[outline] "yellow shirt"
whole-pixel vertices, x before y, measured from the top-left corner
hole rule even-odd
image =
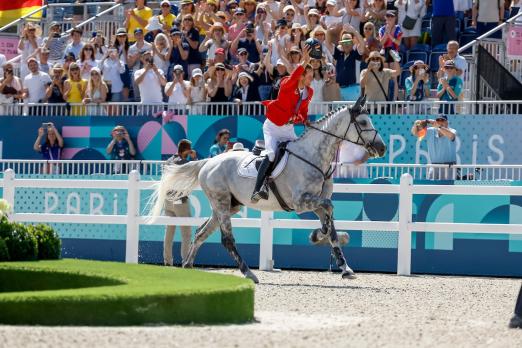
[[[176,18],[176,16],[171,13],[170,13],[166,16],[160,15],[158,16],[160,24],[168,24],[166,25],[170,28],[169,29],[173,26],[173,24]]]
[[[138,28],[139,28],[143,29],[144,35],[147,33],[145,26],[141,26],[139,22],[131,15],[129,19],[128,28],[127,33],[128,31],[128,38],[130,42],[132,42],[136,41],[134,37],[134,30]],[[141,18],[147,22],[153,16],[153,12],[151,8],[147,7],[142,8],[144,9],[138,10],[139,9],[135,8],[132,10],[136,16]]]

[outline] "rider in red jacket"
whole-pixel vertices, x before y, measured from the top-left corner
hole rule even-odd
[[[312,68],[309,64],[310,56],[310,47],[306,46],[303,53],[303,60],[299,66],[294,70],[290,76],[284,78],[281,82],[279,93],[276,100],[270,100],[262,102],[267,108],[266,119],[263,125],[263,131],[267,156],[263,161],[259,169],[254,192],[250,200],[255,203],[261,199],[268,199],[268,192],[263,188],[265,180],[270,174],[278,144],[285,141],[290,141],[297,138],[294,129],[294,124],[303,123],[308,123],[308,106],[313,94],[313,90],[310,86],[313,79],[313,72]]]

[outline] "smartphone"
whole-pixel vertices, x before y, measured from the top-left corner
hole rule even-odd
[[[46,129],[51,126],[51,123],[42,123],[42,128]]]

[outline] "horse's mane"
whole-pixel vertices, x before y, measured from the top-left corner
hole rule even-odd
[[[323,128],[330,119],[335,119],[340,113],[346,109],[348,109],[348,105],[344,105],[346,106],[341,106],[331,111],[315,121],[311,122],[311,125],[318,126],[315,128],[318,128],[323,129]],[[301,135],[296,139],[296,141],[301,139],[308,133],[310,129],[309,127],[305,127],[305,129]]]

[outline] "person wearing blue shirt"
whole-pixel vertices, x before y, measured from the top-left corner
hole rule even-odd
[[[106,153],[109,155],[111,160],[117,160],[126,161],[134,159],[136,152],[134,145],[127,130],[123,126],[119,125],[113,129],[111,134],[113,138],[109,144],[106,149]],[[123,169],[120,165],[116,164],[113,169],[114,174],[118,174],[122,173]]]
[[[341,89],[341,100],[357,100],[360,95],[360,86],[357,82],[356,73],[356,61],[361,59],[361,55],[358,51],[354,49],[353,35],[347,32],[343,32],[339,44],[335,48],[333,56],[335,62],[336,72],[336,81],[339,85]],[[358,42],[363,43],[364,41],[362,37],[358,37]],[[362,45],[357,45],[358,50]]]
[[[456,102],[458,100],[463,88],[463,82],[461,78],[457,75],[457,69],[455,63],[451,60],[449,60],[444,62],[444,70],[445,76],[441,76],[439,79],[439,83],[437,89],[437,98],[442,101]],[[455,104],[441,104],[439,109],[439,113],[450,114],[455,114]]]
[[[416,120],[412,126],[411,133],[416,137],[420,137],[425,136],[427,142],[428,154],[431,164],[444,164],[450,166],[456,164],[457,157],[456,154],[456,143],[455,141],[457,134],[456,130],[449,127],[447,115],[441,114],[434,120]],[[448,168],[430,168],[428,174],[428,178],[432,180],[448,180],[452,178],[452,171]],[[425,128],[425,134],[423,131]]]
[[[216,156],[222,153],[226,152],[228,143],[230,139],[230,131],[227,129],[221,129],[216,136],[216,138],[215,143],[210,147],[209,152],[209,157],[211,158]]]
[[[433,46],[451,41],[456,39],[456,13],[455,13],[453,0],[433,0],[432,3],[433,7],[431,33],[432,37],[431,42]],[[423,0],[414,0],[418,2]]]

